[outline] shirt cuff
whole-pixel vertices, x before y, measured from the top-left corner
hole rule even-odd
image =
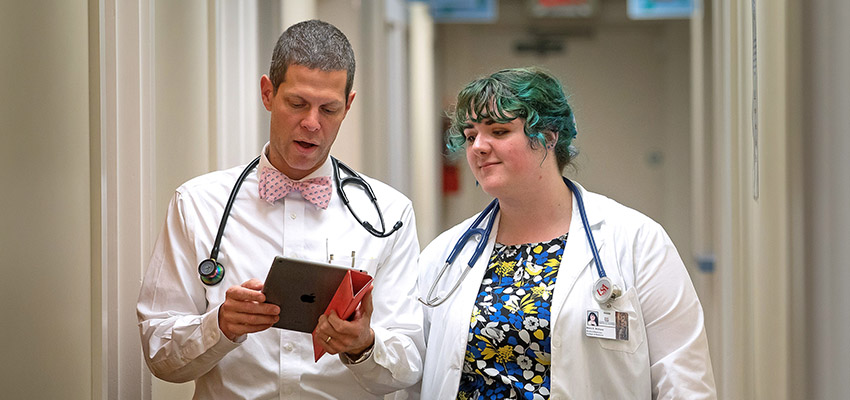
[[[366,351],[357,360],[352,360],[343,353],[339,353],[339,358],[344,365],[357,375],[358,373],[362,374],[366,374],[382,366],[392,368],[391,362],[387,358],[387,349],[384,342],[387,338],[388,332],[379,327],[371,327],[375,333],[375,339],[371,348]]]
[[[204,315],[202,325],[202,329],[204,333],[204,337],[211,341],[210,346],[220,342],[228,343],[234,348],[243,342],[247,339],[247,334],[245,334],[238,336],[232,341],[223,333],[219,325],[219,311],[221,304]]]
[[[357,359],[353,359],[346,353],[341,353],[343,363],[351,365],[353,364],[357,364],[361,363],[366,360],[372,355],[374,348],[374,344],[361,354]]]

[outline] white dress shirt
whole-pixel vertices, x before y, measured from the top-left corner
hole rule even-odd
[[[351,215],[334,189],[328,210],[321,210],[294,193],[272,204],[260,199],[258,192],[258,171],[271,166],[266,156],[267,144],[256,172],[248,175],[231,210],[217,259],[225,268],[224,280],[215,286],[205,286],[199,278],[198,264],[209,256],[230,191],[244,166],[206,174],[188,181],[177,189],[169,205],[165,224],[156,243],[142,286],[137,308],[143,350],[148,366],[157,377],[172,382],[195,381],[195,398],[250,399],[379,398],[384,394],[413,385],[421,378],[424,347],[421,308],[416,299],[415,290],[418,245],[413,208],[409,199],[387,185],[364,176],[375,192],[388,229],[400,219],[404,226],[388,238],[377,238],[367,232]],[[375,342],[371,356],[357,364],[342,356],[325,355],[314,363],[311,334],[273,328],[239,337],[232,342],[220,331],[217,316],[227,288],[254,278],[264,281],[274,257],[279,255],[324,262],[333,254],[333,263],[351,267],[353,250],[355,268],[365,270],[374,277],[372,327],[375,333]],[[375,209],[360,187],[348,184],[345,188],[357,215],[380,228]],[[318,170],[306,177],[334,176],[329,158]]]
[[[704,326],[703,311],[686,269],[673,244],[661,226],[649,218],[606,197],[588,192],[579,186],[594,240],[607,275],[623,293],[607,307],[596,302],[592,295],[593,285],[598,276],[575,198],[569,234],[551,301],[551,376],[550,399],[716,399],[716,391]],[[427,351],[421,391],[423,399],[454,399],[457,395],[470,327],[470,317],[498,232],[498,214],[485,249],[456,292],[443,304],[434,308],[425,308]],[[472,222],[471,218],[440,235],[428,245],[420,256],[420,295],[425,297],[452,249]],[[628,312],[629,340],[614,340],[586,336],[587,311],[603,311]],[[473,235],[438,285],[435,294],[443,296],[462,273],[481,238]]]

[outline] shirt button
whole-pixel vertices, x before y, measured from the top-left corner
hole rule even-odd
[[[559,348],[561,345],[561,339],[557,337],[556,337],[552,339],[552,347],[555,348]]]
[[[293,345],[288,343],[283,346],[283,347],[286,352],[291,352],[293,349]]]
[[[297,214],[294,213],[290,214],[290,218],[294,220],[295,218],[296,220],[296,215]]]

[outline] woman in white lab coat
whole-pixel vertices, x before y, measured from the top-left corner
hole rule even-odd
[[[425,306],[427,349],[422,387],[422,399],[515,398],[538,399],[642,399],[657,398],[700,399],[716,397],[701,306],[687,272],[675,248],[662,227],[644,215],[574,184],[572,191],[560,174],[575,154],[572,142],[576,135],[575,120],[560,83],[547,72],[534,68],[504,70],[471,82],[459,94],[448,137],[449,149],[465,152],[470,169],[483,190],[498,200],[496,211],[483,216],[475,227],[484,231],[492,220],[490,235],[472,235],[441,278],[437,278],[453,250],[479,215],[474,216],[437,237],[420,255],[419,291]],[[579,210],[580,198],[608,281],[601,279]],[[480,243],[482,255],[468,267]],[[596,313],[596,325],[589,323],[589,313]]]

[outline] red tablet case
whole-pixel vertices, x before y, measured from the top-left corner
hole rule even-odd
[[[352,316],[362,301],[364,296],[372,290],[372,282],[373,278],[366,273],[356,270],[350,270],[346,274],[324,313],[325,316],[330,315],[331,311],[336,311],[337,315],[342,319],[347,319]],[[322,344],[325,338],[317,338],[315,330],[312,335],[313,336],[314,356],[316,362],[325,354],[325,350]]]

